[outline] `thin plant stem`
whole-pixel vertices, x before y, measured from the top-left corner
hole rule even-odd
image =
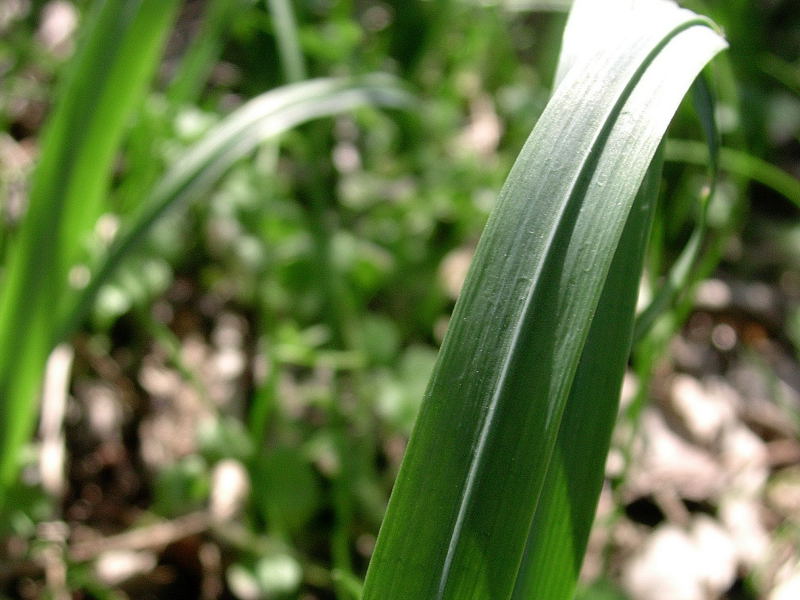
[[[279,49],[279,57],[286,81],[291,83],[304,80],[308,78],[304,57],[300,46],[296,20],[289,0],[269,0],[269,7],[274,23],[274,33],[276,37]]]

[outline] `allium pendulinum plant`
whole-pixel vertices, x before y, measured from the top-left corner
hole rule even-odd
[[[616,1],[576,0],[568,22],[558,72],[560,83],[514,165],[484,232],[454,313],[397,479],[367,575],[363,600],[449,599],[454,600],[566,600],[572,597],[600,487],[623,372],[631,344],[637,290],[663,156],[658,150],[667,127],[683,96],[705,65],[726,45],[710,21],[662,0]]]

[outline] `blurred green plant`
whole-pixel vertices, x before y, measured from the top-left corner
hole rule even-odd
[[[19,467],[19,450],[29,437],[36,414],[36,399],[47,355],[57,342],[73,333],[91,309],[100,290],[125,257],[147,236],[156,222],[180,200],[208,191],[230,167],[265,141],[305,121],[367,105],[402,106],[411,101],[395,80],[385,76],[308,81],[269,92],[242,106],[196,143],[144,194],[145,200],[130,214],[94,273],[89,270],[85,245],[103,211],[112,164],[129,117],[144,94],[178,3],[130,0],[123,9],[110,1],[97,3],[42,143],[43,155],[34,178],[29,207],[11,248],[0,304],[0,401],[5,418],[0,426],[0,491],[11,484]]]
[[[111,168],[128,119],[140,103],[159,60],[161,48],[178,6],[177,0],[137,2],[101,2],[95,6],[77,54],[59,92],[56,107],[41,141],[41,156],[31,187],[27,211],[10,247],[0,295],[0,411],[4,415],[0,429],[0,500],[17,473],[20,449],[30,435],[36,414],[36,401],[47,356],[54,344],[54,331],[58,329],[65,304],[78,273],[72,270],[85,258],[85,243],[105,205],[105,197],[112,172]],[[72,271],[73,284],[68,281]]]

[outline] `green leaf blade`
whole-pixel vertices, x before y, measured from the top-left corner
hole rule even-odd
[[[620,45],[577,62],[565,77],[518,158],[483,235],[456,309],[397,481],[367,577],[364,599],[419,598],[485,599],[510,598],[536,506],[561,423],[561,417],[604,281],[636,191],[676,107],[698,70],[725,45],[703,19],[674,8],[644,20]]]
[[[36,414],[36,401],[46,358],[52,347],[53,330],[57,327],[57,317],[70,290],[67,279],[69,269],[82,257],[83,244],[99,213],[111,175],[111,167],[128,118],[141,99],[157,65],[159,54],[178,6],[177,0],[127,0],[123,2],[98,2],[91,16],[91,23],[62,88],[42,139],[42,154],[33,179],[27,212],[11,249],[0,292],[0,411],[3,417],[0,427],[0,494],[16,473],[19,451],[31,433]]]
[[[635,309],[645,250],[656,203],[664,151],[655,158],[640,189],[613,260],[589,333],[564,412],[554,452],[533,521],[513,596],[517,600],[539,597],[556,599],[572,597],[580,570],[605,472],[605,461],[618,411],[621,384],[633,337]]]

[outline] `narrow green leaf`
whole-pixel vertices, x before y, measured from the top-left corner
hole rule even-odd
[[[36,414],[36,398],[46,358],[51,349],[55,321],[69,289],[67,279],[68,271],[83,254],[82,246],[100,211],[111,174],[111,167],[129,116],[139,105],[158,61],[160,51],[178,5],[177,0],[117,0],[97,3],[71,68],[59,93],[55,107],[42,139],[42,154],[33,179],[27,212],[10,253],[0,295],[0,410],[3,416],[0,426],[0,494],[16,473],[19,450],[30,434]]]
[[[724,171],[756,181],[772,189],[782,195],[796,206],[800,208],[800,180],[783,170],[759,158],[744,152],[723,146],[720,150],[720,168]],[[684,140],[672,139],[668,141],[665,160],[673,162],[682,162],[699,165],[705,165],[708,160],[708,151],[703,143],[691,140]]]
[[[270,12],[273,18],[273,27],[279,48],[279,56],[286,80],[291,83],[301,81],[307,78],[307,72],[305,62],[300,45],[298,31],[293,9],[289,0],[268,0]]]
[[[535,597],[552,598],[571,598],[579,574],[604,476],[605,461],[618,411],[621,381],[630,351],[635,320],[634,315],[645,251],[654,213],[663,159],[663,143],[661,150],[649,169],[635,202],[618,247],[586,342],[565,409],[553,457],[536,511],[513,597],[522,600]],[[703,236],[708,197],[712,192],[717,174],[718,133],[714,119],[713,95],[702,75],[693,85],[693,97],[710,152],[708,193],[702,201],[696,234],[684,253],[682,273],[694,264]],[[668,303],[675,292],[661,292],[662,300],[653,306]],[[571,13],[571,20],[582,11],[582,5]]]
[[[562,415],[607,275],[634,198],[663,134],[681,99],[701,68],[726,45],[707,21],[667,3],[651,2],[623,27],[613,46],[600,46],[588,56],[580,55],[565,75],[514,166],[487,225],[455,311],[391,498],[365,584],[365,600],[413,598],[470,600],[510,598],[561,423]]]
[[[567,401],[553,454],[535,513],[512,597],[521,600],[533,598],[571,598],[574,593],[605,473],[605,461],[617,416],[622,378],[630,351],[638,287],[657,198],[663,160],[663,143],[641,185],[612,262]],[[570,15],[564,45],[567,49],[576,44],[574,21],[586,19],[596,28],[597,22],[591,22],[579,6]],[[581,49],[576,48],[562,60],[568,60]],[[562,62],[558,71],[564,71]]]
[[[554,452],[535,514],[513,596],[515,600],[572,598],[579,574],[605,473],[605,464],[612,433],[617,418],[622,379],[631,347],[635,308],[645,251],[656,204],[663,161],[663,147],[652,163],[640,189],[613,260],[587,339],[564,412]]]

